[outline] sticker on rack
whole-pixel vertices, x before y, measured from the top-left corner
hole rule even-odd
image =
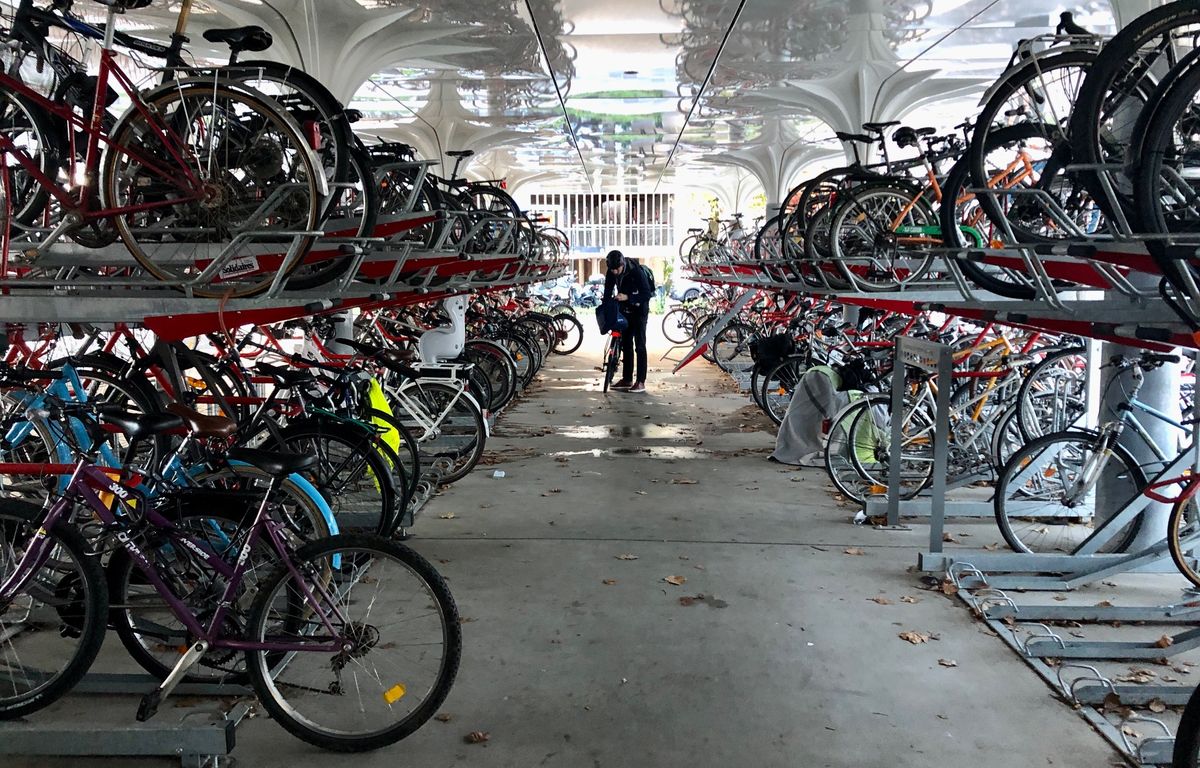
[[[406,694],[406,689],[404,685],[398,683],[384,692],[383,696],[386,703],[390,705],[393,704],[400,699]]]
[[[246,256],[232,259],[221,268],[219,275],[220,279],[231,279],[259,271],[259,264],[255,256]]]

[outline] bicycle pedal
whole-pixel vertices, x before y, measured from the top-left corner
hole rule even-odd
[[[156,714],[162,701],[161,690],[157,689],[152,692],[143,696],[139,703],[135,719],[139,722],[146,722]]]

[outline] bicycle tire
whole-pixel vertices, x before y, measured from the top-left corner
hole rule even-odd
[[[685,344],[692,340],[692,335],[689,329],[694,329],[695,323],[693,314],[688,308],[677,306],[665,313],[661,322],[662,331],[665,338],[673,344]]]
[[[0,610],[0,634],[7,638],[0,651],[6,673],[12,674],[23,667],[17,643],[27,650],[36,646],[38,660],[53,658],[58,652],[57,644],[68,639],[80,640],[73,649],[63,649],[65,660],[56,671],[35,669],[22,676],[29,690],[17,690],[17,676],[0,693],[0,721],[22,717],[50,705],[69,691],[82,679],[96,658],[104,641],[108,608],[106,584],[99,563],[81,534],[64,521],[60,521],[44,535],[53,540],[53,561],[49,557],[39,569],[39,574],[54,562],[46,575],[36,575],[25,585],[39,587],[40,598],[29,590],[27,603],[20,597],[25,593],[14,594]],[[6,582],[21,560],[22,545],[34,540],[35,531],[41,531],[44,514],[40,506],[13,499],[2,499],[0,503],[0,538],[5,539],[0,549],[0,583]],[[52,581],[54,568],[61,570],[73,563],[75,570]],[[4,620],[8,610],[25,615]],[[52,606],[46,599],[62,600],[62,605]],[[25,630],[13,631],[17,622],[26,626]],[[36,677],[50,677],[35,687]],[[15,656],[15,662],[7,657],[9,648]]]
[[[881,209],[869,210],[881,202],[885,208],[911,207],[905,217],[908,226],[927,229],[937,221],[936,213],[922,198],[901,187],[882,184],[859,186],[841,200],[830,219],[828,237],[830,256],[849,285],[859,291],[890,291],[920,280],[930,269],[934,256],[928,249],[908,249],[891,242],[896,237],[892,227],[894,215],[882,222],[877,218]],[[902,278],[893,265],[897,256],[916,257],[917,265]],[[888,276],[876,279],[882,249],[884,262],[893,262],[884,270]],[[859,242],[860,249],[851,248],[854,234],[861,234],[869,243]],[[867,221],[875,226],[886,225],[887,231],[880,229],[873,233],[866,229]],[[869,245],[866,252],[860,247],[865,244]],[[893,199],[891,204],[886,202],[887,197]],[[854,267],[847,261],[855,261]]]
[[[501,345],[482,339],[472,339],[465,344],[463,356],[488,375],[491,385],[492,398],[489,402],[488,411],[494,414],[502,410],[516,394],[519,381],[516,366],[507,350]]]
[[[1200,564],[1196,561],[1200,555],[1197,551],[1200,547],[1200,509],[1195,496],[1178,499],[1173,506],[1167,527],[1167,542],[1172,559],[1181,575],[1196,587],[1200,587]]]
[[[195,198],[197,194],[185,189],[177,199],[162,191],[161,184],[173,187],[152,170],[149,177],[124,172],[120,164],[133,157],[119,148],[138,144],[139,156],[178,153],[185,157],[196,157],[194,150],[163,146],[161,128],[144,123],[144,114],[153,114],[168,122],[177,118],[172,103],[188,116],[188,125],[204,122],[202,109],[185,106],[188,99],[215,105],[211,115],[214,125],[232,125],[230,121],[218,122],[216,104],[221,104],[220,115],[226,116],[237,102],[286,144],[279,150],[280,170],[267,177],[267,168],[255,169],[261,180],[271,179],[265,188],[242,187],[240,223],[233,213],[230,203],[217,196],[198,208],[180,209],[171,219],[177,223],[166,230],[144,229],[166,206],[113,216],[112,225],[134,259],[147,273],[178,288],[189,286],[193,295],[205,298],[243,298],[266,292],[282,272],[284,280],[295,271],[316,240],[314,236],[267,237],[283,253],[277,268],[270,265],[276,254],[264,266],[253,248],[239,252],[223,253],[232,247],[236,230],[261,229],[263,200],[273,200],[272,213],[282,212],[284,217],[274,222],[279,231],[317,231],[325,202],[324,177],[302,131],[292,118],[272,103],[231,82],[177,81],[142,95],[147,113],[133,107],[113,127],[100,169],[101,205],[106,209]],[[203,284],[193,284],[217,258],[211,247],[187,256],[170,247],[226,243],[221,252],[229,257],[221,271]],[[272,196],[284,163],[290,163],[288,193],[275,200]],[[228,137],[210,126],[201,146],[223,146]],[[253,141],[265,140],[267,134],[261,128],[254,133]],[[239,154],[248,161],[253,155],[244,146]],[[213,164],[193,163],[192,173]],[[223,156],[232,159],[232,146]],[[237,125],[249,119],[241,114]],[[204,237],[217,238],[205,244]],[[199,224],[190,227],[177,222]]]
[[[258,650],[246,652],[252,687],[271,718],[296,738],[334,752],[361,752],[390,745],[408,736],[431,718],[447,697],[457,675],[462,653],[462,634],[457,607],[443,577],[422,556],[398,543],[376,536],[343,534],[305,545],[295,552],[296,573],[331,573],[333,579],[352,578],[335,618],[340,625],[346,616],[367,607],[361,621],[349,621],[349,626],[362,631],[355,657],[341,663],[348,664],[391,650],[400,650],[403,645],[390,637],[385,642],[379,628],[367,622],[372,605],[411,599],[412,611],[389,607],[383,615],[399,616],[415,613],[406,626],[419,617],[436,618],[441,630],[442,653],[426,695],[410,713],[394,724],[368,733],[350,734],[344,727],[332,728],[313,722],[314,715],[297,709],[305,694],[315,696],[314,710],[323,718],[334,715],[329,696],[332,684],[312,686],[310,680],[292,684],[289,679],[303,664],[305,655],[325,658],[318,667],[328,673],[340,666],[335,655],[324,652],[297,652],[284,664],[278,664],[277,652]],[[271,638],[292,643],[312,642],[311,611],[298,596],[299,589],[288,586],[294,577],[289,569],[281,566],[264,584],[252,609],[249,637],[261,643]],[[371,560],[372,581],[356,576],[356,569],[364,568],[367,558],[381,555],[400,566],[400,574],[411,574],[422,587],[419,595],[393,585],[385,592],[388,573],[380,573],[380,562]],[[377,682],[391,687],[360,700],[391,709],[419,687],[415,684],[391,678]],[[360,585],[375,586],[373,599],[349,600],[350,590]],[[372,668],[405,669],[407,675],[413,675],[410,664],[372,662]],[[279,598],[290,611],[282,617],[276,615],[273,603]],[[321,588],[320,593],[337,594],[342,590]],[[341,566],[335,569],[325,564],[340,560]]]
[[[570,355],[577,351],[582,344],[585,334],[583,325],[574,314],[561,313],[554,316],[556,328],[556,343],[553,350],[554,354],[561,355]]]
[[[1072,357],[1084,357],[1086,362],[1086,351],[1082,348],[1066,348],[1048,353],[1044,358],[1031,368],[1025,376],[1017,393],[1018,423],[1022,434],[1027,442],[1051,431],[1066,431],[1072,428],[1075,418],[1084,412],[1082,381],[1080,381],[1081,392],[1072,401],[1076,406],[1073,414],[1055,407],[1052,411],[1057,419],[1067,418],[1066,422],[1056,421],[1051,430],[1045,429],[1037,417],[1040,410],[1033,408],[1033,395],[1038,391],[1034,385],[1044,386],[1044,379]],[[1053,390],[1058,391],[1058,386],[1054,386]]]
[[[1189,697],[1176,730],[1173,748],[1171,768],[1197,768],[1200,763],[1200,686],[1198,686]]]
[[[804,372],[809,366],[808,355],[791,355],[771,366],[767,373],[760,378],[760,391],[758,397],[759,404],[763,411],[777,426],[781,425],[795,388]]]
[[[1044,536],[1050,532],[1049,526],[1030,527],[1025,535],[1026,527],[1014,525],[1014,519],[1033,517],[1040,518],[1048,515],[1021,515],[1016,513],[1027,510],[1009,507],[1009,496],[1020,493],[1022,500],[1030,500],[1034,493],[1023,488],[1008,489],[1010,484],[1019,477],[1018,473],[1056,444],[1080,446],[1083,451],[1094,450],[1097,438],[1097,433],[1080,431],[1061,431],[1043,436],[1031,441],[1011,456],[998,475],[993,498],[994,512],[999,529],[1006,542],[1015,552],[1028,553],[1043,551],[1071,553],[1077,547],[1058,542],[1043,546]],[[1103,474],[1105,478],[1127,478],[1129,487],[1123,495],[1133,498],[1145,488],[1148,482],[1142,469],[1125,448],[1118,444],[1113,447],[1109,461],[1115,459],[1122,464],[1123,468],[1110,468],[1106,463]],[[1124,552],[1136,537],[1142,524],[1143,516],[1139,515],[1113,538],[1114,543],[1100,551],[1111,553]],[[1035,467],[1026,478],[1042,484],[1043,480],[1056,482],[1064,473],[1058,468],[1051,470]],[[1077,525],[1069,522],[1059,527],[1059,532],[1068,534],[1081,541],[1090,535],[1087,524],[1075,529],[1068,526]],[[1063,519],[1078,518],[1082,515],[1058,515]],[[1044,548],[1035,550],[1031,543]],[[1051,456],[1049,461],[1055,461],[1057,457]]]
[[[8,108],[0,108],[0,130],[34,162],[39,171],[51,179],[55,178],[66,154],[62,144],[62,127],[36,104],[6,88],[0,95],[0,100],[8,100],[12,106]],[[4,194],[8,195],[11,209],[10,232],[17,234],[23,226],[32,226],[46,209],[51,197],[49,189],[41,184],[18,164],[11,160],[4,164],[9,176],[0,182],[0,203],[4,203]],[[31,133],[37,150],[30,146],[30,140],[20,140],[21,133]],[[4,208],[0,208],[0,215],[4,215]]]
[[[432,468],[439,459],[451,460],[451,470],[440,475],[439,482],[443,484],[452,483],[464,477],[475,467],[486,448],[487,428],[481,410],[470,394],[446,383],[412,380],[401,384],[399,391],[419,402],[430,417],[446,414],[433,436],[416,434],[422,428],[412,415],[397,407],[397,416],[416,438],[416,446],[422,467]]]
[[[887,413],[888,421],[883,424],[877,423],[874,409],[865,409],[859,412],[849,426],[848,443],[856,448],[850,452],[851,464],[865,482],[873,489],[888,489],[890,480],[891,460],[890,454],[892,434],[890,419],[892,403],[889,397],[873,404],[881,409],[880,416]],[[925,405],[912,408],[906,403],[906,417],[909,422],[918,421],[921,431],[930,434],[928,458],[921,457],[916,464],[923,469],[916,473],[901,471],[901,500],[913,499],[929,486],[933,478],[932,442],[933,415]],[[906,451],[902,442],[902,458]],[[902,466],[907,462],[901,458]]]

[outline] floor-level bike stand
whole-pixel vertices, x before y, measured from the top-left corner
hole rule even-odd
[[[54,709],[33,714],[28,719],[0,722],[0,757],[178,757],[181,768],[218,768],[234,749],[236,728],[248,715],[250,708],[247,702],[241,701],[228,708],[221,707],[215,698],[194,706],[170,708],[148,723],[137,723],[132,716],[135,705],[131,697],[127,720],[105,724],[81,722],[77,717],[55,719]],[[69,696],[94,694],[111,695],[142,695],[158,684],[150,676],[134,674],[90,673],[75,687]],[[174,691],[175,696],[209,697],[252,696],[250,689],[235,685],[183,683]]]

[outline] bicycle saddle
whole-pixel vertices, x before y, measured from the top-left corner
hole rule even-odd
[[[273,40],[271,33],[259,26],[251,25],[232,28],[206,30],[203,34],[204,39],[210,42],[227,44],[233,52],[258,52],[263,51],[271,47]]]
[[[228,456],[231,460],[244,462],[251,465],[276,478],[281,478],[293,473],[302,471],[314,465],[318,457],[314,454],[302,454],[236,447],[229,451]]]
[[[183,423],[179,416],[166,412],[148,414],[138,414],[121,410],[102,410],[99,415],[100,423],[106,426],[110,426],[134,440],[144,437],[163,433],[180,427]]]
[[[895,126],[900,125],[900,121],[894,121],[876,122],[871,122],[863,123],[862,126],[863,130],[869,132],[881,133],[885,129]]]
[[[210,416],[202,414],[194,409],[179,403],[171,403],[166,407],[166,411],[180,419],[189,432],[201,437],[230,437],[237,431],[237,424],[231,419],[218,415]]]
[[[311,371],[291,369],[259,362],[255,367],[255,371],[273,379],[277,385],[287,388],[302,386],[312,383],[316,378]]]
[[[461,158],[471,157],[475,154],[473,150],[468,149],[464,150],[452,150],[445,153],[448,157]]]
[[[136,10],[144,8],[150,5],[153,0],[94,0],[99,4],[113,8],[119,13],[124,13],[131,10]]]
[[[838,139],[844,142],[874,143],[874,140],[872,137],[862,134],[855,134],[839,131],[835,133]]]

